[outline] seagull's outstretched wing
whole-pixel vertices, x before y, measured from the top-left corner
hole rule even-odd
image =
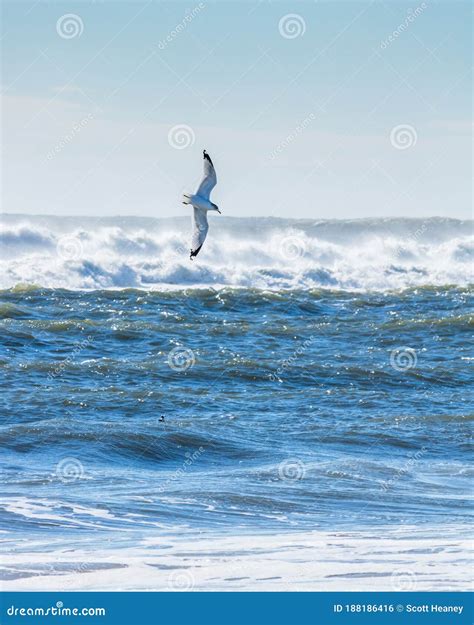
[[[204,175],[196,192],[196,194],[208,200],[209,200],[210,194],[212,190],[217,184],[217,179],[215,170],[211,159],[205,150],[203,151],[204,167]]]
[[[202,209],[194,207],[193,210],[193,229],[190,258],[197,256],[205,240],[209,228],[208,224],[206,211]]]

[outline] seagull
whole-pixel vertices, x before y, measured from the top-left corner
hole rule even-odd
[[[217,185],[217,179],[215,170],[211,159],[206,150],[203,150],[204,175],[196,192],[195,195],[183,194],[183,204],[193,206],[193,230],[190,254],[190,260],[197,256],[205,240],[209,228],[207,217],[207,212],[213,210],[221,214],[218,206],[210,201],[210,196],[212,189]]]

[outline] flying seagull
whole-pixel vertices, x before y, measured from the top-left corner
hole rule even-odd
[[[210,196],[212,189],[216,186],[217,180],[215,169],[210,157],[204,149],[203,152],[204,174],[195,195],[183,194],[183,204],[191,204],[193,207],[193,230],[190,254],[190,260],[197,256],[205,240],[209,228],[207,217],[207,212],[214,210],[220,213],[218,206],[210,201]]]

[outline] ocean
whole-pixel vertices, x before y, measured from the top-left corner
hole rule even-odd
[[[469,466],[472,414],[472,222],[445,218],[411,219],[310,220],[211,217],[208,239],[196,260],[189,261],[190,219],[59,217],[4,215],[0,239],[4,255],[1,279],[2,459],[0,519],[4,555],[0,573],[6,589],[267,589],[271,590],[350,589],[448,590],[468,588],[467,534],[472,518],[472,470]]]

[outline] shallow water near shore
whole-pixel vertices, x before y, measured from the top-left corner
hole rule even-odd
[[[459,527],[444,527],[442,532],[408,526],[395,530],[387,526],[376,531],[300,532],[246,534],[223,533],[164,536],[159,532],[147,534],[140,539],[135,535],[132,546],[115,537],[113,550],[108,544],[92,549],[83,544],[79,546],[54,544],[54,549],[45,550],[44,545],[33,542],[17,550],[3,569],[2,576],[5,589],[28,590],[60,590],[237,591],[366,591],[368,587],[381,591],[466,590],[470,585],[470,567],[472,547],[467,530]]]

